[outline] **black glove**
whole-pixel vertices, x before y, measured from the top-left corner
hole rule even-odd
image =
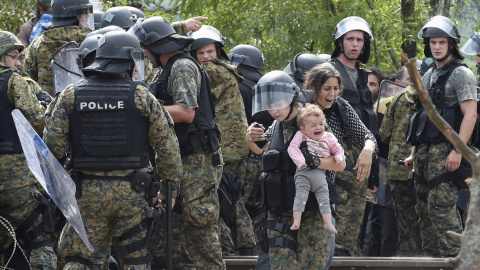
[[[313,156],[308,150],[307,144],[306,141],[303,141],[300,145],[300,149],[302,153],[305,158],[305,162],[307,166],[308,166],[311,168],[317,168],[320,164],[320,158],[316,156]]]
[[[52,100],[51,96],[45,91],[43,90],[37,95],[36,95],[38,100],[39,100],[42,105],[46,108],[48,105]]]

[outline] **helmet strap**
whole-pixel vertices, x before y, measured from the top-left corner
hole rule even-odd
[[[290,110],[287,116],[284,121],[288,119],[289,119],[289,116],[290,118],[292,111],[293,113],[293,109],[295,105],[295,101],[293,101],[290,105]]]

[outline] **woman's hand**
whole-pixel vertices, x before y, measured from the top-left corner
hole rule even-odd
[[[373,152],[371,150],[364,148],[360,154],[357,160],[356,167],[355,165],[354,170],[357,170],[357,178],[359,181],[363,181],[369,177],[372,163],[372,156]]]

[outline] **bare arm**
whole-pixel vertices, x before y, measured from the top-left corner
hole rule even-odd
[[[459,136],[463,142],[467,143],[471,136],[475,125],[477,113],[477,101],[473,100],[464,100],[460,105],[461,110],[464,116],[461,124],[459,132]],[[450,172],[457,170],[459,168],[462,156],[454,150],[452,150],[447,157],[445,165]]]
[[[168,105],[170,106],[165,106],[165,108],[169,113],[175,123],[191,123],[193,120],[195,115],[196,109],[194,108],[186,108],[179,105]]]
[[[342,171],[345,169],[346,165],[346,161],[344,159],[341,163],[339,167],[339,164],[338,166],[333,155],[332,155],[327,158],[321,158],[321,162],[319,166],[317,167],[320,169],[335,171]]]

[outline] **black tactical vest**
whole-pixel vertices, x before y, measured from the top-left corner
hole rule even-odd
[[[437,111],[447,123],[448,123],[458,134],[463,117],[458,101],[452,105],[448,106],[445,102],[445,89],[448,79],[454,70],[458,67],[466,65],[456,58],[455,60],[449,63],[440,71],[428,90],[430,98],[435,106]],[[414,95],[414,100],[417,110],[411,117],[407,134],[407,141],[413,145],[417,145],[421,143],[439,143],[444,141],[448,141],[429,118],[420,101],[417,92]]]
[[[220,132],[215,122],[215,110],[212,96],[207,74],[193,57],[186,53],[179,53],[168,60],[167,64],[162,69],[161,73],[157,75],[153,82],[149,84],[150,89],[158,99],[163,101],[164,105],[173,105],[173,97],[167,92],[168,84],[168,79],[170,75],[173,64],[178,60],[184,58],[190,59],[196,65],[200,72],[202,77],[202,82],[200,92],[197,97],[198,109],[196,110],[194,119],[191,124],[183,123],[175,123],[174,127],[180,146],[182,156],[191,153],[201,145],[205,151],[210,152],[217,150],[220,146]],[[201,135],[197,132],[196,135],[191,135],[197,131],[204,133]]]
[[[292,210],[295,196],[295,184],[294,177],[296,170],[296,165],[288,154],[287,149],[296,132],[298,131],[298,127],[295,127],[290,138],[286,144],[284,143],[283,128],[283,123],[277,122],[274,128],[268,151],[263,154],[263,165],[264,171],[260,178],[263,203],[265,204],[266,209],[272,212],[277,213],[287,212]],[[319,211],[318,204],[313,192],[309,192],[309,196],[306,204],[305,211]],[[296,122],[296,119],[292,120]]]
[[[115,170],[143,168],[149,164],[148,153],[148,125],[147,120],[143,118],[140,111],[135,107],[134,96],[137,83],[121,78],[88,78],[75,83],[75,101],[73,110],[70,115],[70,131],[72,150],[72,165],[74,169],[93,170]]]
[[[13,73],[13,70],[0,74],[0,155],[7,154],[21,153],[23,152],[11,112],[15,109],[14,105],[10,101],[7,94],[8,82],[10,78]]]
[[[358,77],[355,86],[352,82],[349,75],[341,62],[336,59],[332,63],[343,78],[343,83],[344,89],[341,97],[348,101],[364,124],[371,132],[375,137],[378,132],[378,122],[377,117],[373,109],[374,100],[371,92],[368,87],[368,75],[366,71],[357,67]]]

